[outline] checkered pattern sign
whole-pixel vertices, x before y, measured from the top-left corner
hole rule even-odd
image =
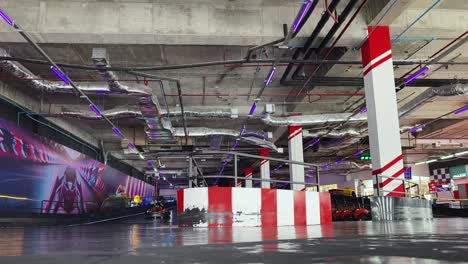
[[[437,169],[431,170],[431,177],[430,175],[431,182],[445,182],[449,183],[450,182],[452,177],[451,176],[448,168],[439,168],[441,169]]]

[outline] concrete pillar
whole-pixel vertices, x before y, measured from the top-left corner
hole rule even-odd
[[[302,126],[288,126],[288,143],[289,159],[295,161],[304,162],[303,155],[303,151],[302,130]],[[304,165],[290,164],[289,168],[290,176],[290,180],[297,182],[304,182],[305,178],[304,173]],[[302,190],[305,188],[305,184],[292,184],[291,187],[292,190]]]
[[[270,179],[270,164],[269,160],[261,160],[260,163],[260,178],[263,179]],[[268,148],[264,148],[260,149],[260,156],[267,157],[271,156],[270,155],[269,150]],[[270,182],[264,181],[262,181],[261,184],[261,188],[271,189],[270,188]]]
[[[252,168],[253,167],[246,167],[244,171],[245,177],[250,178],[252,178],[253,173]],[[246,188],[250,188],[254,187],[252,185],[252,180],[245,180],[245,186]]]
[[[389,26],[379,26],[373,31],[372,27],[367,28],[369,32],[373,32],[365,43],[362,48],[363,72],[367,108],[370,149],[375,186],[380,186],[377,190],[379,196],[395,196],[400,197],[406,195],[396,192],[404,192],[404,186],[402,181],[397,179],[404,179],[403,158],[401,148],[399,124],[398,112],[393,69]],[[383,176],[391,178],[377,177]]]

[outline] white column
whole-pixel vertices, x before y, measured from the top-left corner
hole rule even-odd
[[[390,35],[388,26],[379,26],[373,31],[373,27],[369,27],[368,31],[373,33],[368,38],[362,48],[363,72],[367,108],[370,148],[375,186],[380,186],[379,191],[379,196],[395,196],[400,197],[405,195],[399,192],[404,192],[404,186],[402,181],[397,179],[404,179],[403,158],[401,148],[399,124],[398,112],[392,58]],[[390,178],[377,177],[379,176],[385,176]]]
[[[261,179],[270,179],[270,164],[269,160],[266,160],[264,159],[260,161],[260,173]],[[267,157],[269,157],[269,149],[267,148],[262,148],[264,149],[260,149],[260,156]],[[261,184],[261,188],[264,188],[269,189],[270,187],[270,182],[264,181],[262,181]]]
[[[304,162],[303,155],[303,151],[302,130],[302,126],[288,126],[288,143],[289,159],[295,161]],[[300,182],[305,182],[304,169],[304,165],[290,164],[289,168],[290,176],[290,181]],[[291,190],[302,190],[305,188],[305,184],[291,184]]]

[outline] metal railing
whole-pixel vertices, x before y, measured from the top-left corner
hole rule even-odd
[[[374,193],[374,196],[379,196],[380,194],[391,193],[400,194],[404,194],[405,197],[416,198],[421,198],[420,186],[417,184],[409,180],[399,178],[395,178],[390,176],[378,175],[377,177],[376,175],[377,183],[377,194]],[[382,181],[378,180],[381,179],[392,179],[392,181],[402,182],[404,188],[404,192],[396,191],[391,190],[393,191],[384,190],[381,186]],[[413,195],[413,192],[411,192],[412,188],[415,188],[413,187],[417,187],[417,195]]]
[[[318,192],[320,184],[319,165],[314,164],[296,161],[262,156],[243,153],[238,152],[218,151],[204,151],[199,153],[194,153],[190,156],[189,161],[189,188],[193,188],[193,185],[198,186],[196,180],[200,177],[205,185],[208,186],[206,179],[215,178],[234,179],[234,184],[236,184],[237,180],[245,180],[265,182],[282,183],[287,183],[291,186],[294,184],[298,185],[311,186],[316,186]],[[281,180],[275,179],[265,179],[249,177],[245,177],[239,176],[238,171],[238,165],[239,157],[250,158],[261,160],[265,160],[279,162],[283,164],[293,164],[300,165],[304,166],[304,169],[309,168],[314,169],[315,173],[316,182],[314,183]],[[234,175],[198,175],[202,173],[198,170],[195,170],[197,175],[194,175],[193,163],[193,159],[199,156],[205,156],[207,155],[223,155],[232,156],[233,162],[233,167]]]

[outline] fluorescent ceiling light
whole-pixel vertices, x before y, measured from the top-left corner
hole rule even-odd
[[[140,159],[145,159],[145,158],[140,152],[139,155]]]
[[[11,26],[15,25],[14,24],[14,21],[2,10],[0,8],[0,17],[2,17],[5,21],[6,22]]]
[[[270,83],[271,85],[272,79],[276,71],[276,67],[273,67],[270,71],[268,76],[266,80],[265,81],[265,86],[268,86]]]
[[[437,161],[437,159],[431,159],[433,160],[429,160],[425,162],[427,164],[432,163]]]
[[[99,110],[95,105],[91,104],[89,106],[92,111],[99,117],[100,117],[102,116],[100,111]]]
[[[449,155],[441,157],[441,159],[446,160],[444,159],[448,159],[453,157],[456,155],[451,154],[453,155]]]
[[[405,84],[406,85],[407,85],[413,81],[415,79],[426,73],[429,69],[429,67],[427,66],[425,67],[424,67],[412,75],[404,82]]]
[[[465,152],[460,152],[455,154],[456,156],[460,156],[468,154],[468,151],[463,151]]]
[[[304,18],[306,13],[307,13],[310,8],[312,4],[312,1],[310,0],[306,0],[303,4],[300,11],[297,16],[296,21],[294,24],[293,31],[294,33],[298,30],[299,26]]]
[[[70,85],[70,83],[65,74],[64,74],[54,67],[52,66],[50,67],[51,69],[57,77],[61,79],[66,85]]]
[[[466,106],[462,108],[455,111],[454,112],[455,116],[456,115],[460,114],[466,111],[468,111],[468,106]]]
[[[252,116],[254,114],[256,107],[256,103],[254,103],[251,108],[249,114],[249,116]]]
[[[425,161],[421,161],[423,162],[418,162],[414,164],[415,166],[424,164],[427,162]]]
[[[123,137],[119,129],[115,127],[112,128],[112,129],[114,133],[115,134],[119,137]]]

